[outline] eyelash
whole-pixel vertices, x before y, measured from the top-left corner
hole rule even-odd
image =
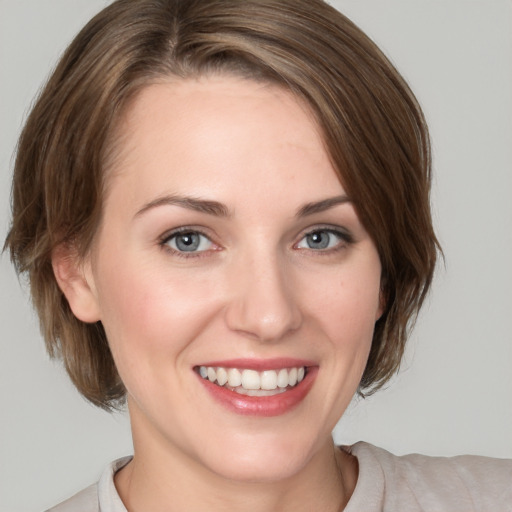
[[[318,226],[302,234],[300,240],[292,247],[307,250],[318,254],[327,255],[341,250],[354,243],[352,235],[346,231],[338,228]],[[165,250],[179,257],[186,258],[196,258],[208,256],[208,252],[220,250],[218,249],[208,249],[200,251],[181,251],[170,247],[169,243],[178,236],[187,234],[194,235],[198,235],[205,238],[214,246],[216,245],[211,238],[199,229],[193,227],[185,226],[176,229],[171,232],[166,233],[159,239],[159,245]],[[327,233],[335,236],[339,238],[339,242],[334,247],[330,247],[323,249],[318,249],[302,247],[297,246],[308,237],[319,233]]]

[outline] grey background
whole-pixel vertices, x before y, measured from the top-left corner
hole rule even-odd
[[[355,401],[334,432],[339,443],[351,443],[363,438],[397,453],[416,452],[439,454],[473,453],[512,458],[512,337],[509,324],[512,313],[512,205],[512,1],[491,0],[340,0],[331,2],[361,26],[382,47],[405,76],[421,101],[431,128],[434,151],[435,178],[433,199],[435,222],[446,256],[446,266],[439,268],[432,293],[412,337],[402,371],[387,389],[364,401]],[[22,290],[5,253],[0,259],[0,400],[2,416],[0,423],[0,512],[43,510],[97,479],[105,463],[131,451],[128,421],[123,414],[109,415],[88,405],[71,386],[59,365],[47,359],[26,289]],[[65,46],[91,15],[108,3],[104,0],[0,0],[0,233],[3,240],[9,221],[9,194],[13,147],[33,97]]]

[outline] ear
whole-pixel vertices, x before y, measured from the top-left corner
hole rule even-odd
[[[74,315],[80,320],[87,323],[93,323],[100,320],[100,310],[89,263],[80,258],[75,247],[70,244],[60,243],[52,252],[52,265],[54,274],[57,282],[61,290],[65,296]]]

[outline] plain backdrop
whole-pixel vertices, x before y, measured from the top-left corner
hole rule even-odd
[[[385,390],[363,401],[355,401],[335,431],[336,442],[347,444],[362,439],[382,446],[396,453],[418,452],[446,455],[470,453],[512,458],[512,337],[509,324],[512,314],[512,53],[512,2],[495,0],[340,0],[331,2],[364,29],[381,46],[409,82],[423,105],[433,138],[435,182],[433,196],[435,223],[446,257],[445,267],[439,267],[432,293],[413,334],[401,373]],[[25,287],[21,288],[6,254],[0,259],[0,406],[0,512],[41,511],[96,480],[106,463],[131,451],[128,421],[123,414],[110,415],[91,406],[74,390],[59,365],[47,358]],[[108,2],[101,0],[0,0],[0,237],[3,241],[9,222],[9,194],[13,152],[19,131],[33,98],[66,45],[87,20]]]

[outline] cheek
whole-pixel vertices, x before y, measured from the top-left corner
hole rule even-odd
[[[196,275],[192,279],[189,271],[179,271],[139,260],[132,262],[128,260],[117,261],[116,265],[106,265],[101,269],[97,281],[102,284],[98,291],[102,319],[116,364],[133,366],[143,360],[153,360],[178,353],[184,350],[214,313],[215,283],[215,279],[206,279]]]
[[[335,275],[326,278],[323,282],[323,286],[317,286],[314,294],[309,294],[309,308],[313,315],[322,325],[331,341],[341,348],[346,348],[352,345],[356,348],[361,347],[362,350],[371,344],[375,323],[380,313],[380,267],[371,265],[367,268],[357,269],[347,268]]]

